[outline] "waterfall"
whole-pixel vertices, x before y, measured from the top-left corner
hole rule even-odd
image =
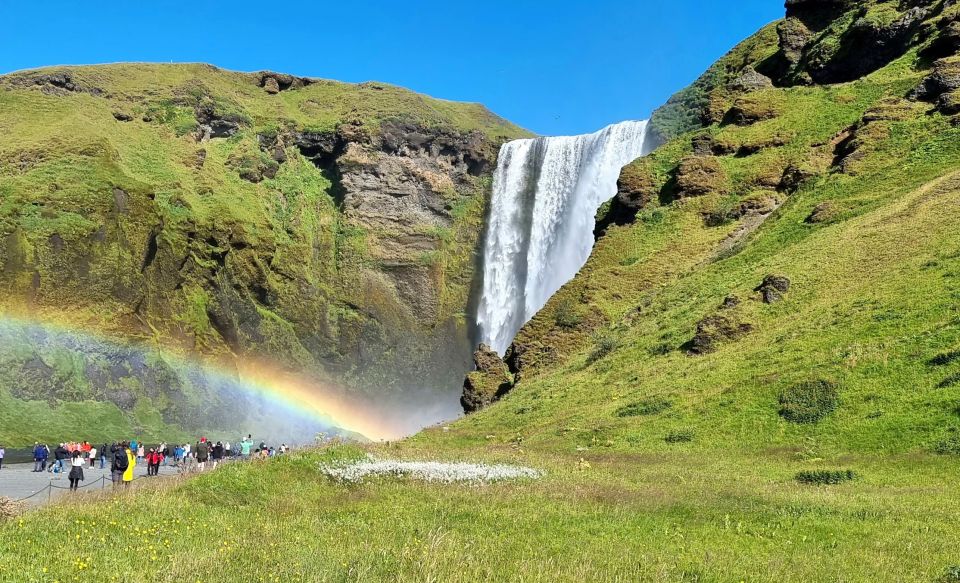
[[[562,285],[574,277],[589,257],[594,243],[595,215],[600,206],[616,194],[618,177],[623,166],[646,153],[645,144],[647,121],[630,121],[613,125],[590,135],[516,140],[502,145],[494,178],[490,217],[484,250],[483,290],[477,315],[482,341],[502,355],[520,329]]]

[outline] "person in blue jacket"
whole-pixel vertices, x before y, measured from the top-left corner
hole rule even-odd
[[[35,466],[33,472],[43,472],[45,469],[48,453],[47,447],[38,443],[40,442],[35,442],[34,453],[33,451],[34,456]]]

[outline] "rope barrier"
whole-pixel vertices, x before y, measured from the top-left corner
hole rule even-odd
[[[69,486],[66,487],[53,484],[52,480],[44,487],[30,495],[22,498],[11,500],[15,503],[23,502],[31,499],[44,493],[48,493],[48,502],[52,497],[52,490],[70,490]],[[184,464],[164,465],[176,471],[176,474],[166,474],[168,476],[181,475],[179,476],[199,474],[196,464]],[[85,488],[92,487],[98,483],[105,489],[107,481],[107,476],[102,475],[99,480],[94,480],[76,488],[77,490]],[[219,461],[219,465],[238,462],[250,462],[254,459],[225,458]],[[131,482],[141,480],[147,477],[158,477],[156,476],[139,475],[141,476],[134,476]]]
[[[51,485],[48,485],[31,495],[23,498],[12,500],[17,503],[25,501],[30,499],[49,490]]]

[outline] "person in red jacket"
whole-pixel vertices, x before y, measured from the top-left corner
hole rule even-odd
[[[157,476],[159,471],[159,467],[163,460],[163,455],[154,448],[151,448],[147,454],[146,459],[148,466],[148,476]]]

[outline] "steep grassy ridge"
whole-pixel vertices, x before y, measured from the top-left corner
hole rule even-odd
[[[517,432],[530,442],[568,450],[593,446],[624,450],[674,449],[664,438],[674,432],[690,433],[693,443],[679,447],[707,450],[732,447],[747,451],[816,449],[819,453],[932,451],[957,432],[958,422],[952,353],[957,345],[955,261],[960,245],[952,227],[960,194],[960,133],[955,118],[906,96],[930,74],[930,63],[917,57],[919,46],[860,80],[830,86],[758,87],[746,92],[726,86],[707,97],[728,104],[721,120],[677,138],[624,172],[622,192],[647,200],[631,224],[608,227],[584,270],[520,334],[507,358],[521,380],[501,405],[467,419],[455,431],[480,443],[488,433]],[[839,404],[818,423],[797,425],[780,414],[782,397],[800,384],[821,381],[837,386]],[[780,302],[766,304],[757,288],[770,274],[785,275],[793,283]],[[744,45],[767,59],[779,48],[756,49],[771,38],[767,28]],[[633,414],[631,409],[655,401],[665,405],[653,414]]]

